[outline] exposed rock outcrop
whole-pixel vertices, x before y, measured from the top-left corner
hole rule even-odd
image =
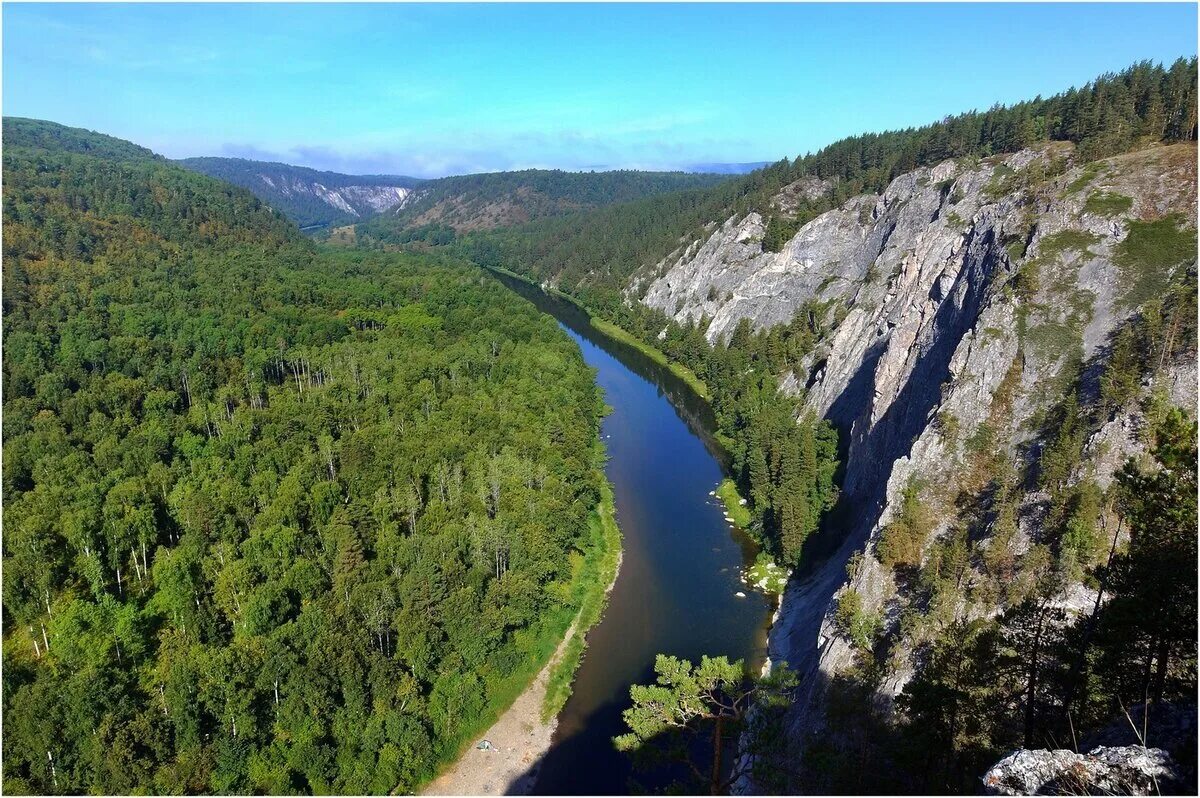
[[[865,611],[879,614],[885,631],[898,627],[897,583],[875,554],[880,534],[897,513],[898,500],[913,477],[922,477],[947,506],[972,454],[968,444],[986,424],[988,446],[1019,462],[1037,456],[1040,421],[1083,369],[1082,391],[1096,394],[1098,375],[1116,331],[1185,264],[1129,264],[1120,248],[1134,227],[1170,217],[1195,230],[1196,154],[1194,145],[1159,146],[1089,165],[1075,164],[1070,145],[1057,144],[973,163],[948,161],[898,177],[879,195],[859,196],[805,224],[778,253],[762,250],[765,221],[758,213],[732,218],[650,271],[643,301],[683,323],[709,317],[708,339],[725,339],[743,318],[759,329],[790,321],[801,309],[822,314],[834,331],[784,388],[802,394],[805,408],[839,427],[845,465],[839,549],[819,567],[800,572],[785,591],[770,637],[769,656],[799,669],[804,687],[792,716],[792,736],[802,739],[821,722],[821,694],[831,678],[854,662],[855,649],[833,623],[837,596],[848,588],[858,592]],[[1131,403],[1089,437],[1079,475],[1105,486],[1127,457],[1143,451],[1141,410]],[[1169,363],[1142,394],[1161,388],[1173,404],[1195,407],[1195,359]],[[1005,543],[1018,555],[1032,544],[1047,501],[1031,487],[1018,498],[1020,535]],[[912,672],[911,650],[895,649],[879,697],[885,704],[903,689]],[[1060,599],[1074,613],[1091,608],[1095,593],[1077,584]],[[785,208],[797,192],[824,189],[797,185],[774,205]],[[948,518],[941,518],[930,541],[948,529]],[[959,608],[968,614],[989,612],[977,606]]]
[[[1005,757],[994,765],[983,778],[985,793],[993,795],[1153,795],[1169,792],[1179,783],[1178,772],[1170,756],[1161,749],[1138,746],[1116,747],[1100,746],[1085,754],[1064,750],[1019,750]]]
[[[257,175],[264,185],[286,197],[309,196],[322,201],[334,208],[356,218],[391,209],[401,209],[413,193],[412,187],[383,185],[351,185],[336,187],[328,187],[319,182],[284,176],[262,173]]]
[[[364,220],[388,210],[402,207],[414,198],[414,192],[425,182],[414,178],[394,175],[350,175],[279,163],[232,158],[200,157],[178,161],[185,167],[241,186],[306,229]]]

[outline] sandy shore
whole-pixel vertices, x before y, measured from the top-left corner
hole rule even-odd
[[[421,795],[526,795],[530,793],[537,778],[541,760],[549,749],[557,724],[557,717],[542,722],[542,711],[550,675],[579,629],[581,618],[577,616],[547,663],[530,684],[490,728],[476,739],[457,761],[422,790]],[[615,567],[604,593],[604,603],[615,586],[622,565],[624,554],[618,542]],[[475,744],[486,739],[492,746],[491,750],[479,750]],[[598,618],[592,623],[599,623],[603,615],[603,603]]]
[[[536,772],[530,774],[530,768],[537,763],[549,748],[557,723],[553,718],[547,723],[541,722],[541,709],[545,698],[548,676],[577,631],[574,623],[547,664],[528,687],[490,729],[480,736],[480,740],[488,740],[495,750],[479,750],[472,745],[458,761],[423,790],[422,795],[485,795],[528,794],[536,778]]]

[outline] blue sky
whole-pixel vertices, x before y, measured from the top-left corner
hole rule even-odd
[[[772,160],[813,150],[845,135],[919,124],[961,111],[1053,93],[1144,58],[1167,62],[1196,53],[1196,4],[916,5],[131,5],[3,4],[3,112],[87,127],[134,141],[169,156],[228,155],[273,159],[339,171],[435,175],[527,167],[594,168],[609,167],[676,168],[696,163]]]

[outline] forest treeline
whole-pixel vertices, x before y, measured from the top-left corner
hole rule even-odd
[[[525,686],[557,644],[579,605],[590,560],[604,544],[591,518],[603,485],[596,455],[601,398],[577,347],[549,319],[477,269],[428,256],[320,251],[247,192],[185,170],[117,140],[45,123],[4,120],[4,418],[3,775],[5,792],[383,793],[414,790]]]

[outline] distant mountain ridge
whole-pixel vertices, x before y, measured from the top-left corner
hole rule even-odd
[[[261,199],[290,218],[303,228],[324,227],[357,221],[404,204],[418,185],[425,182],[418,178],[392,175],[350,175],[275,162],[266,162],[238,158],[196,157],[179,160],[179,164],[189,169],[233,183],[249,190]]]
[[[423,179],[390,175],[356,176],[281,163],[235,158],[198,157],[179,160],[181,166],[242,186],[306,229],[361,223],[379,216],[381,225],[393,229],[423,229],[486,230],[681,190],[707,187],[728,179],[731,173],[653,172],[622,170],[580,172],[536,169]]]
[[[728,179],[727,175],[626,170],[577,172],[532,169],[526,170],[445,177],[422,184],[408,201],[375,219],[368,227],[408,230],[450,227],[457,232],[492,229],[622,203],[686,189],[706,188]]]

